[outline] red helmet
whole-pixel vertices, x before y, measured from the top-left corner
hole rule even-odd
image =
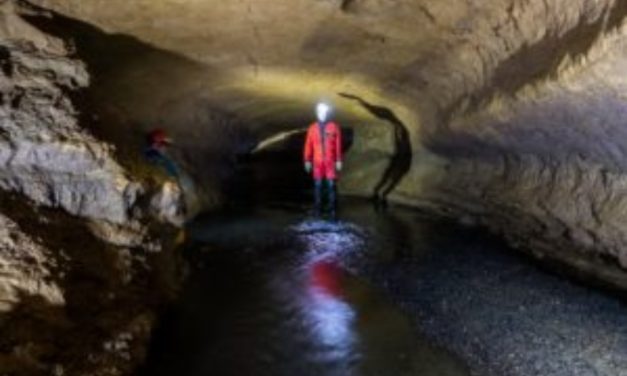
[[[162,129],[158,129],[152,130],[148,135],[148,142],[152,145],[161,146],[165,145],[169,143],[169,139],[167,136],[166,132]]]

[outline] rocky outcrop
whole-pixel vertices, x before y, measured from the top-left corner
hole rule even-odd
[[[130,210],[136,207],[142,195],[149,193],[139,182],[131,180],[124,169],[114,159],[114,147],[98,140],[80,122],[82,114],[75,108],[71,95],[79,95],[81,89],[89,85],[89,76],[85,66],[81,61],[70,57],[63,41],[48,36],[30,26],[12,11],[13,4],[7,1],[3,6],[4,29],[3,42],[3,73],[1,79],[3,98],[0,115],[2,135],[2,144],[0,148],[0,188],[20,193],[40,204],[60,208],[74,215],[118,225],[131,222],[138,215]]]
[[[90,77],[84,63],[72,56],[72,50],[66,42],[46,34],[25,22],[18,14],[18,4],[0,0],[0,328],[4,335],[0,342],[0,375],[108,375],[129,374],[140,363],[158,310],[171,299],[179,281],[182,264],[173,252],[176,235],[185,216],[182,192],[178,184],[143,161],[125,161],[136,169],[130,170],[123,166],[114,146],[96,137],[91,130],[87,108],[80,108],[82,92],[90,85]]]
[[[11,197],[4,194],[0,202],[2,209],[11,214],[2,216],[2,236],[0,266],[0,326],[4,335],[0,341],[0,373],[4,375],[30,375],[53,374],[76,375],[129,375],[144,359],[147,344],[159,310],[172,298],[179,276],[177,257],[172,252],[146,253],[136,249],[124,249],[104,242],[96,237],[84,220],[55,209],[44,209],[17,196]]]
[[[62,306],[65,302],[61,289],[52,279],[54,263],[49,257],[49,250],[45,249],[33,239],[21,231],[16,223],[3,215],[0,219],[2,224],[0,248],[2,252],[0,262],[3,278],[0,295],[2,299],[0,303],[0,311],[4,313],[13,310],[20,302],[21,296],[26,295],[33,299],[39,299],[52,306]]]

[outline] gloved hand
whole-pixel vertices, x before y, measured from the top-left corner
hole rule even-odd
[[[312,163],[310,162],[305,162],[304,167],[305,171],[308,173],[310,173],[312,169]]]
[[[343,165],[344,164],[340,161],[337,161],[335,165],[336,171],[338,172],[342,171]]]

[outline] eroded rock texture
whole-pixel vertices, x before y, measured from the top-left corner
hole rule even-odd
[[[0,186],[42,205],[55,207],[89,222],[92,233],[122,247],[156,244],[146,222],[181,222],[177,206],[181,193],[141,161],[143,134],[156,127],[166,128],[178,144],[173,152],[194,192],[186,206],[189,212],[221,202],[223,182],[232,175],[239,155],[246,155],[260,143],[293,134],[311,121],[312,104],[322,97],[336,102],[338,120],[354,134],[342,185],[344,192],[384,197],[492,228],[518,247],[547,260],[559,262],[612,285],[627,288],[627,252],[625,176],[625,62],[627,3],[621,0],[505,0],[501,1],[449,0],[298,0],[190,1],[57,0],[3,1],[0,58],[2,96],[0,110]]]
[[[355,131],[344,187],[345,191],[368,195],[375,193],[488,226],[510,238],[514,244],[542,257],[556,259],[597,275],[608,282],[625,287],[626,244],[624,199],[623,84],[626,2],[616,0],[400,1],[359,0],[345,1],[300,0],[287,3],[273,0],[215,3],[210,1],[182,2],[69,1],[41,0],[32,3],[94,26],[89,41],[106,44],[107,57],[98,57],[76,32],[74,38],[102,82],[96,89],[100,101],[110,100],[141,124],[164,123],[182,138],[213,140],[214,121],[198,115],[203,107],[212,113],[235,114],[243,123],[229,122],[231,128],[244,129],[258,140],[303,126],[310,118],[311,103],[325,96],[337,102],[341,123]],[[225,153],[208,146],[201,160],[224,160]],[[249,146],[239,135],[226,144],[227,151]],[[194,147],[183,147],[198,156],[203,140]],[[210,174],[204,181],[214,181],[225,175]],[[127,50],[131,44],[137,53],[128,59]]]
[[[136,166],[135,170],[124,169],[118,161],[114,146],[95,137],[90,130],[87,109],[79,109],[81,93],[91,82],[85,64],[75,58],[64,41],[48,35],[31,26],[18,15],[18,4],[0,1],[0,327],[3,334],[0,344],[0,375],[24,374],[103,375],[128,374],[141,360],[157,309],[169,299],[177,283],[177,259],[171,255],[174,237],[185,213],[179,186],[157,174],[140,175],[135,171],[151,166]]]
[[[624,2],[588,2],[540,5],[529,1],[527,6],[513,6],[511,25],[513,35],[496,33],[497,41],[511,45],[511,38],[529,35],[526,45],[519,46],[508,58],[496,65],[494,55],[479,55],[472,64],[490,75],[466,74],[467,80],[476,86],[447,104],[437,127],[424,134],[429,151],[448,159],[443,165],[446,175],[439,171],[422,185],[430,186],[427,200],[457,216],[470,214],[478,221],[504,234],[515,244],[542,258],[559,260],[620,287],[625,287],[625,238],[624,153],[624,81],[620,72],[625,63],[625,32],[623,24],[627,9]],[[404,189],[408,197],[419,197],[412,191],[410,178]],[[546,20],[535,18],[526,21],[527,13],[543,16]],[[425,179],[414,176],[413,182],[417,184]]]
[[[136,249],[125,249],[106,243],[94,236],[84,220],[56,210],[42,208],[24,202],[20,197],[4,197],[0,201],[2,209],[10,214],[0,216],[2,241],[0,245],[0,323],[3,335],[0,341],[0,373],[4,375],[33,375],[52,374],[75,375],[129,375],[143,361],[150,333],[156,321],[157,312],[170,300],[178,282],[177,259],[168,253],[144,253]]]

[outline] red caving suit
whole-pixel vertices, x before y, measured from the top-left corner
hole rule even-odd
[[[342,139],[340,127],[335,122],[327,122],[324,127],[324,135],[321,131],[322,128],[318,122],[311,124],[307,132],[306,141],[304,147],[303,156],[305,162],[311,162],[313,167],[313,179],[318,180],[324,179],[331,180],[336,180],[337,178],[335,163],[342,161]]]

